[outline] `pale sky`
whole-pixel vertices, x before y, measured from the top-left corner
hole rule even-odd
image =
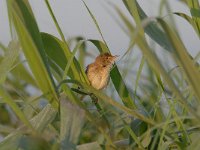
[[[101,39],[98,32],[81,0],[49,0],[54,12],[57,19],[59,23],[66,38],[79,35],[83,36],[88,39]],[[128,46],[129,40],[128,38],[122,31],[106,10],[105,7],[109,9],[117,17],[116,13],[112,8],[107,2],[112,2],[119,6],[130,18],[129,14],[121,1],[122,0],[84,0],[88,5],[98,22],[103,33],[103,35],[109,46],[111,51],[121,55],[125,51]],[[54,35],[58,36],[57,31],[45,5],[44,1],[38,0],[29,0],[38,23],[40,31],[47,32]],[[200,43],[198,38],[189,24],[184,20],[178,17],[175,17],[181,38],[182,38],[187,48],[193,56],[199,52],[200,48]],[[7,46],[10,40],[8,19],[7,15],[6,0],[0,0],[0,42]],[[138,0],[142,7],[149,16],[158,16],[158,9],[160,0]],[[189,10],[182,4],[176,0],[168,0],[170,3],[173,10],[177,12],[177,11],[182,12],[189,14]]]

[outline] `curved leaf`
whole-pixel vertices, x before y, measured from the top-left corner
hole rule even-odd
[[[49,101],[55,106],[53,107],[58,107],[58,102],[57,104],[58,99],[55,86],[49,67],[44,49],[39,31],[33,15],[29,6],[28,1],[24,0],[23,1],[19,0],[13,1],[15,0],[9,0],[7,4],[8,4],[9,11],[10,9],[12,15],[11,16],[17,33],[25,56],[27,60],[31,70],[35,77],[36,81],[43,93],[48,94],[47,96]]]
[[[156,24],[152,22],[153,23],[148,24],[145,28],[144,30],[146,34],[150,37],[162,47],[166,50],[170,52],[172,51],[172,48],[169,41],[164,33]],[[137,0],[127,0],[130,1],[135,1],[136,7],[137,5],[138,14],[141,20],[148,18],[148,17],[138,3]],[[128,1],[124,0],[123,1],[126,7],[129,11],[133,18],[134,19],[135,19],[131,12],[133,12],[135,11],[131,9],[135,8],[131,5],[134,3],[128,3],[126,2]]]
[[[46,53],[50,59],[51,59],[64,71],[66,66],[68,62],[72,56],[72,52],[69,49],[65,44],[65,43],[61,41],[61,40],[54,36],[47,33],[41,33],[42,38],[44,45],[44,46]],[[69,70],[67,74],[71,79],[77,80],[79,81],[83,79],[83,82],[88,82],[86,76],[84,75],[84,71],[75,57],[73,57],[72,61],[70,64]]]
[[[177,12],[173,13],[183,18],[189,22],[187,23],[190,23],[198,35],[200,36],[200,32],[199,34],[198,29],[197,25],[196,25],[194,20],[189,16],[183,13],[182,13]]]

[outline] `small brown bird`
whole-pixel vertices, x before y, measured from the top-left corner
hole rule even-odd
[[[110,76],[110,71],[115,61],[118,56],[117,55],[113,56],[112,55],[108,53],[104,53],[96,57],[95,61],[87,66],[86,71],[87,76],[90,83],[95,89],[100,90],[106,87],[108,84]]]

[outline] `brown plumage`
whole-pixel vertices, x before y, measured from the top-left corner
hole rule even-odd
[[[87,66],[86,71],[87,76],[90,83],[95,89],[100,90],[106,87],[109,81],[110,75],[110,71],[114,62],[118,56],[112,56],[112,55],[108,53],[104,53],[96,57],[95,61]]]

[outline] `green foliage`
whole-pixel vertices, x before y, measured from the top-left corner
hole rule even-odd
[[[153,18],[148,16],[136,0],[122,0],[125,6],[130,14],[130,16],[126,16],[117,6],[111,4],[121,20],[120,29],[126,33],[130,40],[128,47],[123,56],[120,60],[120,64],[116,64],[111,71],[111,76],[113,87],[107,86],[107,92],[97,90],[90,86],[85,73],[84,63],[88,56],[91,56],[87,48],[89,44],[93,44],[100,53],[106,52],[110,52],[108,45],[105,40],[98,22],[90,9],[84,1],[82,1],[103,41],[94,39],[87,40],[83,37],[76,37],[70,40],[65,39],[63,34],[48,0],[45,0],[46,5],[58,31],[61,39],[48,33],[40,32],[30,5],[28,0],[8,0],[7,3],[12,39],[7,47],[0,43],[0,49],[2,52],[0,59],[0,134],[2,138],[0,145],[0,149],[18,149],[28,150],[39,149],[37,150],[50,149],[54,150],[61,149],[76,149],[80,150],[109,149],[200,149],[200,143],[198,142],[200,135],[200,114],[199,110],[200,106],[200,76],[198,60],[198,55],[194,58],[190,55],[188,50],[178,34],[176,28],[170,25],[170,20],[167,21],[161,17]],[[191,14],[185,14],[181,12],[169,12],[169,14],[177,15],[188,21],[199,37],[200,33],[200,9],[199,2],[195,0],[183,0],[184,4],[190,9]],[[169,63],[164,63],[161,56],[152,45],[160,45],[159,50],[163,52]],[[133,50],[136,44],[139,50],[139,54],[136,54]],[[138,69],[133,66],[134,62],[139,62]],[[166,6],[163,0],[160,12]],[[71,46],[75,43],[74,49]],[[97,100],[99,103],[92,103]],[[150,37],[150,42],[146,35]]]
[[[5,54],[2,60],[1,59],[0,70],[0,83],[3,83],[6,79],[7,74],[8,74],[11,69],[11,68],[15,62],[15,60],[16,60],[18,56],[20,51],[19,46],[19,44],[18,44],[13,41],[9,44],[8,48],[9,49],[5,51]]]

